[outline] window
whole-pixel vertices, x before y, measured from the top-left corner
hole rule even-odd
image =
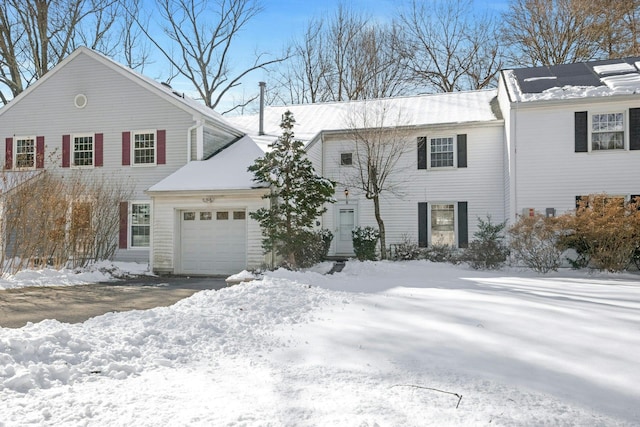
[[[454,141],[453,137],[445,137],[443,138],[432,138],[430,141],[430,161],[431,167],[454,167]]]
[[[218,211],[220,212],[216,212],[216,219],[219,220],[228,220],[229,218],[229,212],[225,211]]]
[[[433,245],[442,245],[455,246],[456,242],[455,237],[455,208],[453,204],[433,204],[431,207],[431,241]]]
[[[130,230],[131,242],[131,247],[149,247],[150,243],[150,204],[146,203],[131,203],[131,220],[130,222],[131,226]]]
[[[458,134],[450,136],[440,136],[430,137],[422,136],[417,138],[417,168],[422,170],[440,168],[467,168],[467,134]]]
[[[186,221],[194,221],[196,217],[195,214],[195,212],[184,212],[183,215],[183,220]]]
[[[212,220],[212,212],[208,211],[204,212],[200,212],[200,220],[203,221],[207,221]]]
[[[133,165],[156,164],[156,159],[155,155],[156,149],[156,137],[155,132],[142,132],[133,134]]]
[[[94,166],[94,146],[93,135],[75,135],[73,138],[73,165],[78,167],[89,166]]]
[[[32,138],[17,138],[15,144],[15,168],[34,168],[35,166],[36,151],[35,140]]]
[[[347,153],[341,153],[340,158],[340,164],[343,166],[351,166],[353,163],[353,153],[349,152]]]
[[[624,149],[624,113],[607,113],[605,114],[593,114],[591,123],[592,151],[605,150]]]
[[[246,215],[245,211],[234,211],[233,214],[233,219],[236,220],[245,220],[246,216]]]

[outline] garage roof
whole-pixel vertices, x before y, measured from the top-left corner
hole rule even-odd
[[[245,136],[207,160],[190,162],[147,190],[149,192],[184,191],[240,190],[265,187],[254,182],[252,173],[247,170],[249,166],[253,164],[256,158],[260,157],[265,154],[249,136]]]

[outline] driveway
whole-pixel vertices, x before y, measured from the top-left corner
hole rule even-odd
[[[201,290],[210,289],[220,289],[227,286],[223,278],[199,277],[154,277],[144,276],[123,281],[74,286],[30,287],[4,290],[0,290],[0,327],[11,328],[19,328],[30,322],[36,323],[45,319],[53,319],[67,323],[78,323],[105,313],[147,309],[163,306],[168,306]]]

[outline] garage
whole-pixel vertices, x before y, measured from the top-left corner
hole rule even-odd
[[[186,210],[180,211],[180,238],[179,249],[181,264],[180,272],[184,274],[203,275],[227,275],[234,274],[246,268],[247,264],[247,230],[246,211],[242,209],[230,210]]]

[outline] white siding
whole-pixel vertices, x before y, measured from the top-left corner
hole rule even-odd
[[[388,192],[381,197],[381,214],[384,221],[387,234],[387,245],[400,242],[405,235],[417,244],[418,238],[418,202],[436,203],[441,202],[455,203],[461,201],[468,201],[469,240],[477,229],[477,217],[483,218],[490,214],[494,222],[504,221],[503,127],[501,120],[487,125],[426,128],[407,137],[407,150],[396,167],[397,173],[392,177],[396,182],[397,196]],[[353,150],[353,142],[337,137],[325,138],[324,163],[325,176],[338,182],[336,189],[336,199],[345,202],[344,189],[349,188],[349,203],[357,206],[358,212],[356,223],[362,226],[370,225],[376,227],[372,201],[366,199],[356,189],[353,178],[357,171],[356,167],[340,166],[340,153]],[[467,133],[467,168],[435,169],[417,170],[417,136],[454,135]],[[335,206],[330,204],[328,212],[323,215],[323,226],[336,233]]]
[[[582,102],[566,102],[556,106],[542,105],[536,107],[526,106],[516,111],[517,123],[516,131],[517,145],[516,169],[517,195],[514,209],[516,214],[521,214],[524,208],[533,208],[542,213],[548,208],[555,208],[558,213],[575,209],[575,196],[596,193],[605,193],[619,195],[640,194],[640,151],[618,150],[576,153],[574,145],[574,111],[611,112],[624,111],[637,106],[638,102],[605,100],[594,98]],[[625,115],[626,135],[628,140],[628,115]]]
[[[173,273],[177,267],[176,255],[179,251],[178,230],[179,224],[178,213],[183,210],[220,210],[224,209],[247,210],[247,268],[258,268],[264,266],[269,260],[264,254],[261,244],[262,236],[259,224],[249,217],[249,213],[268,205],[268,201],[261,198],[263,192],[250,190],[243,192],[239,191],[235,194],[220,194],[212,193],[184,196],[172,195],[158,195],[153,197],[152,216],[152,245],[153,249],[152,262],[153,271]],[[202,197],[213,196],[213,203],[205,203]]]

